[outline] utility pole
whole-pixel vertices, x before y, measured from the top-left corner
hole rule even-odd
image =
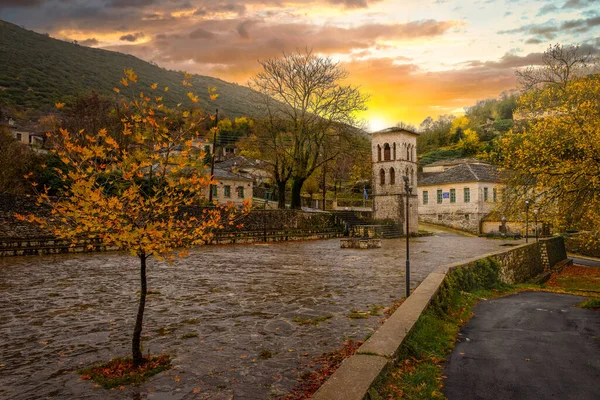
[[[526,243],[528,243],[528,218],[529,208],[531,204],[532,203],[528,200],[525,201],[526,209]]]
[[[218,109],[216,109],[215,120],[215,124],[213,132],[213,146],[212,150],[211,167],[211,173],[210,177],[211,181],[212,182],[214,175],[215,156],[216,142],[216,136],[218,125]],[[211,182],[209,189],[209,202],[212,203],[213,199],[213,186]]]
[[[406,230],[405,235],[406,233],[406,297],[408,298],[410,295],[410,274],[409,239],[410,235],[409,230],[409,200],[412,189],[409,185],[409,176],[403,176],[404,183],[406,196],[406,211],[405,215],[406,225]]]

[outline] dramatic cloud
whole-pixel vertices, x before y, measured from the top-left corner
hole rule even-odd
[[[501,34],[508,34],[523,33],[545,38],[549,40],[553,39],[560,33],[571,31],[572,32],[581,33],[585,32],[594,27],[600,26],[600,16],[596,16],[585,19],[581,19],[565,21],[561,23],[557,23],[553,20],[547,22],[542,24],[533,24],[520,27],[515,29],[502,30],[497,33]]]
[[[31,7],[38,6],[45,2],[47,0],[0,0],[0,8],[5,7]]]
[[[90,38],[80,41],[79,40],[79,44],[85,46],[96,46],[100,43],[99,42],[97,39],[93,38]]]
[[[135,33],[124,35],[119,38],[119,40],[124,41],[135,42],[139,39],[143,38],[145,36],[142,32],[138,32],[136,33]]]
[[[204,29],[200,28],[198,28],[190,33],[189,36],[192,39],[211,39],[215,37],[215,34]]]
[[[122,8],[131,7],[142,7],[155,4],[157,3],[157,0],[111,0],[105,5],[108,7]]]
[[[514,70],[539,63],[542,53],[550,42],[564,44],[579,43],[587,50],[600,48],[600,15],[596,0],[555,0],[551,1],[501,0],[456,1],[436,0],[421,1],[399,0],[0,0],[0,19],[64,40],[134,55],[145,60],[151,60],[164,68],[184,70],[245,84],[260,68],[257,60],[279,56],[284,52],[308,49],[341,61],[350,73],[350,80],[372,95],[369,116],[378,115],[390,123],[402,120],[417,123],[428,115],[456,112],[480,99],[493,97],[516,86]]]

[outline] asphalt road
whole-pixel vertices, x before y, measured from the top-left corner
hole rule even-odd
[[[581,258],[570,256],[569,256],[573,261],[574,264],[579,265],[593,267],[600,267],[600,260],[597,260],[589,258]]]
[[[484,399],[570,399],[595,400],[600,399],[600,312],[574,307],[585,298],[576,296],[536,292],[525,292],[503,298],[481,302],[474,308],[475,315],[463,329],[445,370],[444,393],[449,400]]]

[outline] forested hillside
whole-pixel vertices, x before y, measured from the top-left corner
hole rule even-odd
[[[483,156],[495,147],[495,141],[498,137],[512,128],[513,124],[513,113],[516,108],[518,96],[517,94],[503,94],[500,99],[491,99],[478,101],[475,105],[466,109],[464,116],[444,115],[440,116],[435,120],[429,117],[422,122],[419,127],[421,134],[417,142],[420,165],[426,165],[442,159],[479,156]]]
[[[181,72],[169,71],[130,55],[82,46],[51,38],[47,36],[23,29],[11,23],[0,21],[0,106],[21,109],[36,110],[43,113],[51,108],[56,102],[69,102],[76,94],[93,90],[105,95],[114,95],[113,89],[122,77],[124,68],[133,69],[140,78],[140,87],[147,87],[154,83],[158,83],[160,88],[169,87],[169,91],[163,94],[166,104],[172,106],[184,100],[188,91],[180,84],[183,77]],[[253,93],[249,88],[208,76],[194,75],[190,80],[193,85],[192,89],[199,97],[199,106],[212,112],[216,107],[225,115],[233,117],[246,115],[255,116],[260,113],[249,97]],[[214,101],[209,101],[208,87],[216,87],[219,97]]]

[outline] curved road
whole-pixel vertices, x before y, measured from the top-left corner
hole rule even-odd
[[[503,298],[479,302],[474,309],[475,315],[460,332],[458,341],[444,371],[445,378],[443,391],[449,400],[467,400],[471,399],[492,400],[536,400],[557,399],[600,400],[600,312],[576,307],[585,298],[577,296],[537,292],[525,292]]]

